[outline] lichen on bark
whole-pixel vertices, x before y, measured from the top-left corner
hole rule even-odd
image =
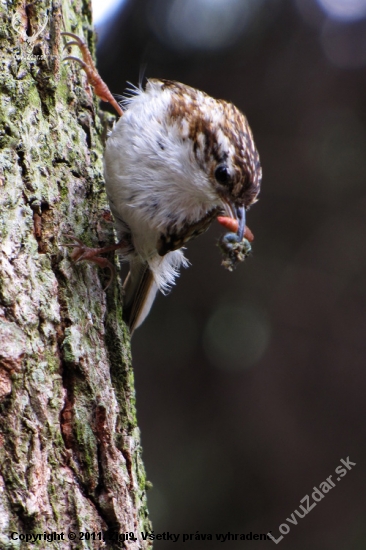
[[[0,407],[0,548],[25,548],[29,545],[10,533],[64,533],[64,541],[37,541],[38,548],[124,548],[123,542],[88,540],[68,541],[67,532],[135,533],[137,541],[127,543],[130,549],[147,548],[149,543],[141,538],[140,532],[150,528],[146,505],[146,482],[136,418],[133,376],[128,332],[121,319],[121,286],[117,279],[105,293],[106,276],[91,265],[71,263],[67,249],[62,246],[70,232],[95,246],[114,241],[113,225],[109,220],[102,171],[103,127],[93,95],[80,68],[62,62],[62,30],[69,30],[86,38],[92,50],[94,46],[89,3],[78,0],[72,2],[47,1],[27,5],[9,0],[0,5]]]

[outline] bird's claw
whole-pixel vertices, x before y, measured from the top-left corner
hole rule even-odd
[[[64,49],[68,47],[77,46],[81,53],[83,59],[70,55],[63,58],[63,61],[75,61],[82,66],[87,76],[88,82],[94,89],[97,96],[102,100],[110,103],[121,117],[123,113],[122,109],[113,96],[105,82],[102,79],[99,74],[87,45],[84,40],[75,34],[70,32],[62,32],[60,35],[73,38],[73,39],[65,44]]]
[[[116,275],[116,270],[114,266],[107,258],[101,257],[102,254],[114,251],[122,247],[120,244],[111,245],[100,248],[94,248],[88,247],[78,238],[71,234],[67,234],[66,236],[75,242],[71,243],[62,243],[61,246],[73,248],[70,257],[75,263],[81,261],[87,261],[92,262],[104,269],[106,268],[110,270],[110,278],[104,290],[107,290],[113,281]]]

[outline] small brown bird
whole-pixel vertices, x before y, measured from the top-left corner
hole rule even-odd
[[[78,45],[84,60],[71,56],[64,58],[77,61],[82,65],[97,93],[103,100],[111,102],[121,116],[107,141],[104,159],[104,170],[107,193],[111,210],[115,219],[119,242],[114,248],[119,248],[123,258],[129,261],[130,271],[124,284],[124,316],[132,331],[146,318],[158,289],[165,293],[174,282],[181,266],[188,266],[182,247],[191,239],[206,231],[213,220],[219,216],[222,225],[237,228],[223,243],[222,249],[229,258],[225,265],[230,269],[247,254],[249,244],[245,236],[252,240],[253,236],[246,226],[246,211],[257,199],[260,188],[262,174],[259,157],[247,119],[234,105],[223,100],[217,100],[198,90],[180,83],[167,80],[149,79],[145,88],[133,88],[122,102],[123,108],[118,104],[98,74],[84,42],[73,33],[62,33],[74,39],[66,45]],[[103,266],[107,264],[98,255],[79,245],[73,257],[93,260]]]

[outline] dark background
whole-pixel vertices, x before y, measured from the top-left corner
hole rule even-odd
[[[98,62],[101,73],[113,92],[122,93],[128,81],[137,84],[141,75],[174,79],[203,90],[213,96],[233,101],[248,116],[260,154],[264,173],[260,201],[248,214],[248,224],[255,235],[252,256],[232,274],[222,269],[216,242],[223,229],[214,224],[208,233],[188,246],[187,255],[192,264],[168,297],[159,296],[150,316],[132,339],[138,414],[147,473],[154,487],[147,495],[155,532],[199,533],[279,533],[278,528],[311,491],[331,474],[336,485],[296,527],[281,541],[281,550],[362,550],[366,549],[365,445],[366,385],[366,218],[366,116],[365,97],[366,71],[366,1],[323,0],[323,7],[314,0],[128,0],[99,31]],[[185,543],[156,542],[155,550],[187,548],[220,549],[222,542],[193,542]],[[229,549],[274,547],[272,541],[226,542]],[[335,468],[348,457],[357,464],[338,482]],[[343,10],[345,19],[326,13],[325,5]],[[361,17],[346,11],[361,5]]]

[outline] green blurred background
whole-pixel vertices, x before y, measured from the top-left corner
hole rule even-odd
[[[280,550],[362,550],[366,548],[365,444],[366,388],[366,102],[366,0],[126,0],[99,24],[98,66],[113,93],[123,93],[127,81],[137,84],[141,76],[174,79],[203,90],[213,96],[233,101],[248,117],[263,164],[263,184],[259,202],[248,213],[248,224],[255,235],[252,256],[232,274],[220,267],[220,254],[216,244],[222,230],[218,224],[188,246],[187,255],[193,266],[184,271],[169,297],[159,296],[150,316],[132,339],[138,413],[148,477],[155,487],[147,494],[155,533],[167,531],[178,533],[279,533],[278,528],[299,505],[302,498],[333,473],[343,457],[357,464],[296,527],[281,542]],[[155,550],[187,548],[220,549],[220,541],[184,543],[156,542]],[[229,549],[274,547],[272,541],[226,542]]]

